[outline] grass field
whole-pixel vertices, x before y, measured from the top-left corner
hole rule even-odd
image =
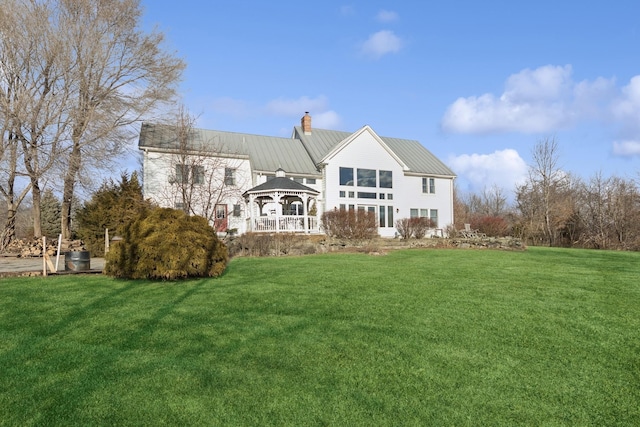
[[[477,250],[399,250],[380,257],[361,254],[332,254],[285,258],[234,258],[223,278],[172,283],[120,281],[101,276],[68,276],[0,280],[0,425],[452,425],[591,425],[595,426],[640,425],[640,253],[532,248],[525,252]]]

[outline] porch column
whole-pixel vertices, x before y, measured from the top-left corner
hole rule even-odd
[[[255,228],[254,219],[255,200],[255,196],[251,193],[249,196],[249,205],[245,207],[249,214],[249,230],[247,231],[253,232]]]
[[[275,223],[276,229],[276,233],[279,233],[280,229],[280,223],[279,221],[281,213],[280,198],[280,194],[276,191],[273,197],[273,198],[275,205],[275,219],[276,225]]]
[[[308,215],[309,205],[309,198],[308,194],[304,194],[302,197],[303,205],[303,225],[304,231],[307,235],[310,231],[309,230],[309,219]]]

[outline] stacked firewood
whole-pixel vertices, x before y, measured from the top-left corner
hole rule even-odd
[[[32,238],[34,239],[17,239],[10,243],[5,250],[5,255],[15,256],[24,258],[35,257],[39,257],[43,255],[42,244],[42,239]],[[60,249],[60,253],[62,254],[69,251],[85,251],[86,249],[82,240],[62,240]],[[47,254],[51,256],[55,255],[57,253],[58,243],[58,239],[47,239]]]

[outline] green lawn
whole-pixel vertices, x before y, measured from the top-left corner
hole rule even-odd
[[[234,258],[223,278],[172,283],[120,281],[101,276],[68,276],[0,280],[0,425],[376,425],[547,425],[640,426],[640,253],[532,248],[525,252],[477,250],[399,250],[380,257],[361,254],[333,254],[286,258]]]

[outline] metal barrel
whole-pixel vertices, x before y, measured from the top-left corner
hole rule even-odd
[[[90,251],[71,251],[65,253],[65,271],[86,271],[90,270]]]

